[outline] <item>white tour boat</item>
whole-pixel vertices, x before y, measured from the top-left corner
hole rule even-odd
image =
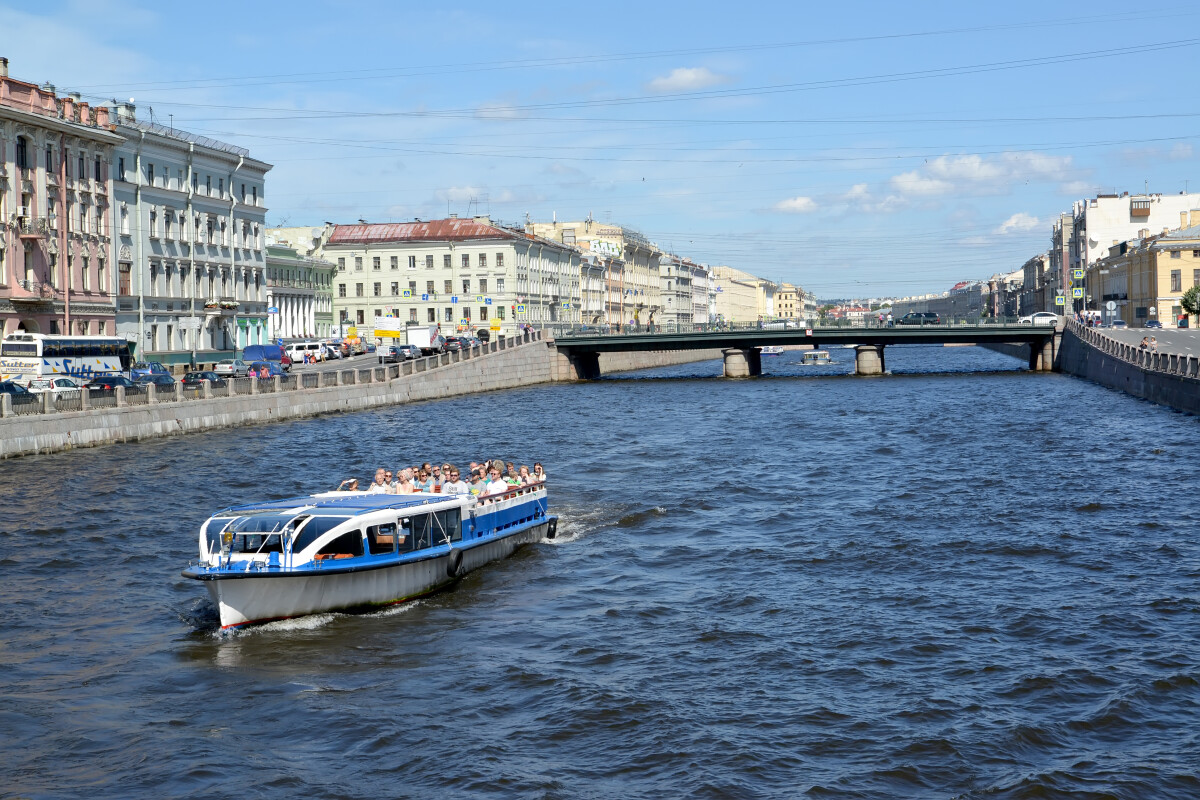
[[[801,365],[812,365],[827,364],[831,362],[831,357],[828,351],[822,350],[812,350],[802,354]]]
[[[547,496],[544,482],[481,499],[468,495],[415,494],[397,495],[340,491],[228,508],[213,515],[200,527],[198,563],[182,571],[183,576],[205,582],[217,607],[222,629],[329,611],[366,609],[398,603],[437,591],[484,564],[508,556],[520,545],[556,536],[557,517],[547,515]]]
[[[784,351],[784,347],[781,345],[766,345],[761,347],[761,355],[766,356],[776,356],[781,355]]]

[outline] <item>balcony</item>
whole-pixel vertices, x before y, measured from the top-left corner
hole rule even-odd
[[[49,218],[13,215],[12,219],[13,225],[18,232],[19,238],[26,239],[47,238],[53,231],[52,222]]]
[[[28,280],[16,281],[15,287],[28,293],[28,297],[14,294],[8,299],[14,304],[37,306],[49,304],[53,301],[55,294],[55,288],[48,284]]]
[[[1134,218],[1149,218],[1151,211],[1151,204],[1149,200],[1131,200],[1130,207],[1130,216]]]

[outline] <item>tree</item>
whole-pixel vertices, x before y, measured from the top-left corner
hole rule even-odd
[[[1194,285],[1185,292],[1181,299],[1181,306],[1185,312],[1191,315],[1195,315],[1200,316],[1200,285]]]

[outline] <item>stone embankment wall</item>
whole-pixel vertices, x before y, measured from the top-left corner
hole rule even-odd
[[[1024,362],[1028,363],[1030,355],[1030,345],[1022,343],[995,343],[989,342],[978,345],[984,348],[1019,359]]]
[[[536,340],[524,343],[511,338],[502,349],[494,342],[488,352],[472,355],[454,354],[397,365],[387,370],[359,370],[354,381],[367,372],[371,381],[334,385],[330,379],[319,387],[178,401],[174,400],[117,407],[5,417],[0,418],[0,458],[59,451],[74,448],[178,435],[246,424],[265,423],[338,412],[365,410],[404,403],[577,379],[566,357],[558,353],[552,342]],[[600,360],[607,372],[641,369],[721,357],[719,351],[680,351],[667,352],[608,354]]]
[[[1138,397],[1188,413],[1200,414],[1200,357],[1150,352],[1108,337],[1099,329],[1083,327],[1072,321],[1065,329],[1057,366],[1062,371]]]

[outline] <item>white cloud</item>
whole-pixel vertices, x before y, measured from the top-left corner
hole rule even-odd
[[[669,75],[657,77],[650,81],[646,86],[648,90],[655,92],[672,92],[698,90],[730,82],[728,78],[717,74],[704,67],[697,68],[675,68]]]
[[[941,195],[951,193],[955,187],[950,181],[930,177],[923,175],[918,171],[913,171],[893,176],[890,180],[891,186],[902,195],[924,197]]]
[[[890,179],[890,184],[902,197],[932,197],[953,194],[1003,194],[1019,183],[1040,182],[1059,182],[1071,179],[1074,169],[1071,157],[1027,152],[1010,152],[991,157],[975,155],[937,157],[922,164],[918,169],[896,175]]]
[[[1041,224],[1038,218],[1023,212],[1019,212],[1014,214],[998,227],[994,232],[999,235],[1007,235],[1013,233],[1021,233],[1036,229]]]
[[[774,205],[774,209],[778,211],[792,213],[810,213],[817,210],[817,204],[811,197],[801,196],[795,197],[783,200]]]

